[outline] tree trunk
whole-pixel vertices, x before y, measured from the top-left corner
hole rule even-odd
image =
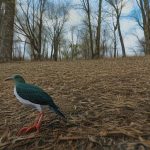
[[[126,57],[126,53],[123,39],[121,31],[120,24],[119,15],[117,18],[117,24],[119,36],[122,49],[122,56],[125,57]]]
[[[144,31],[145,29],[144,33],[145,31],[145,37],[146,41],[145,39],[146,49],[146,54],[150,55],[150,6],[148,5],[150,5],[148,1],[149,0],[144,0],[144,6],[146,17],[145,15],[146,21],[145,26]]]
[[[50,59],[53,60],[53,56],[54,46],[54,40],[52,40],[51,49],[51,54]]]
[[[12,60],[13,43],[13,38],[14,28],[14,24],[15,8],[15,0],[6,0],[4,1],[5,3],[5,12],[4,17],[5,19],[3,23],[4,23],[4,28],[2,32],[4,33],[2,38],[3,42],[1,46],[2,46],[2,49],[1,50],[3,54],[5,60]]]
[[[27,43],[25,39],[24,48],[23,55],[22,59],[25,60],[25,58],[26,46]]]
[[[117,46],[116,35],[116,31],[114,26],[114,32],[113,30],[114,34],[114,58],[116,58],[117,52]]]
[[[54,61],[57,61],[58,59],[58,41],[56,37],[54,37],[54,53],[53,57]]]
[[[3,0],[0,0],[0,56],[1,62],[4,56],[4,55],[3,52],[4,54],[3,49],[3,38],[5,34],[4,29],[4,18],[5,6]]]
[[[96,57],[99,57],[100,55],[100,39],[101,35],[100,37],[101,33],[101,20],[102,6],[102,0],[99,0],[99,7],[98,20],[97,32],[96,39]]]
[[[142,16],[143,22],[143,26],[145,41],[145,47],[144,45],[145,49],[144,47],[145,51],[145,55],[150,55],[150,8],[149,4],[150,5],[148,1],[149,0],[143,0],[145,1],[141,0],[139,2],[139,3]]]
[[[46,1],[42,0],[40,2],[40,13],[39,24],[39,28],[38,41],[39,45],[38,43],[38,60],[42,59],[41,58],[42,44],[42,36],[43,22],[43,14],[44,10],[45,2]]]
[[[90,14],[91,16],[90,7],[89,0],[87,0],[87,7],[89,8],[87,8],[88,22],[89,29],[90,39],[90,46],[91,50],[92,60],[94,57],[93,44],[93,37],[92,30],[91,19]]]
[[[117,24],[116,25],[113,21],[113,28],[114,42],[114,58],[116,58],[117,54],[117,37],[116,36]],[[112,19],[113,19],[113,18],[112,17]]]
[[[116,15],[115,13],[117,24],[116,25],[118,29],[118,32],[121,45],[122,51],[122,56],[125,57],[126,57],[126,53],[123,39],[121,31],[120,22],[120,18],[123,7],[124,7],[123,0],[119,1],[117,0],[113,1],[115,0],[105,0],[114,8]],[[121,5],[121,6],[118,5],[122,4]]]

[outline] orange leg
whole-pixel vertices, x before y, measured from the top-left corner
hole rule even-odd
[[[41,123],[44,113],[43,115],[43,111],[42,113],[41,111],[37,119],[33,125],[29,127],[24,127],[19,130],[17,134],[18,136],[22,134],[23,133],[27,133],[31,131],[36,130],[38,133],[41,125]]]

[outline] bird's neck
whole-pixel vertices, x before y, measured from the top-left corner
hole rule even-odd
[[[18,79],[16,80],[15,81],[16,84],[22,83],[25,83],[25,80],[20,79]]]

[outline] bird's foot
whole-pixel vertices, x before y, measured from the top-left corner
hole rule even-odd
[[[36,123],[36,125],[34,125],[30,127],[24,127],[19,130],[17,134],[19,136],[24,133],[26,133],[34,131],[39,132],[40,125],[39,127]]]
[[[43,116],[43,112],[42,111],[39,115],[38,120],[37,118],[37,122],[36,120],[35,122],[32,126],[28,127],[24,127],[19,130],[17,134],[18,136],[24,133],[26,133],[31,132],[35,130],[36,132],[40,132],[39,131],[41,125],[41,121]]]

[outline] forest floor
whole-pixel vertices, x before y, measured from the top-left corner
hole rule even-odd
[[[150,149],[150,57],[134,57],[132,58],[128,58],[110,59],[69,61],[55,62],[48,61],[44,62],[24,62],[4,63],[0,64],[0,149],[5,150],[49,150],[53,149],[58,150],[132,150],[146,150]],[[10,81],[4,82],[4,79],[9,76],[16,73],[22,74],[27,82],[38,85],[45,90],[48,94],[52,96],[55,102],[65,114],[68,120],[67,123],[46,108],[44,119],[43,117],[40,133],[33,132],[19,136],[15,136],[17,132],[21,127],[31,125],[38,113],[38,112],[30,108],[25,107],[17,101],[13,94],[13,82]]]

